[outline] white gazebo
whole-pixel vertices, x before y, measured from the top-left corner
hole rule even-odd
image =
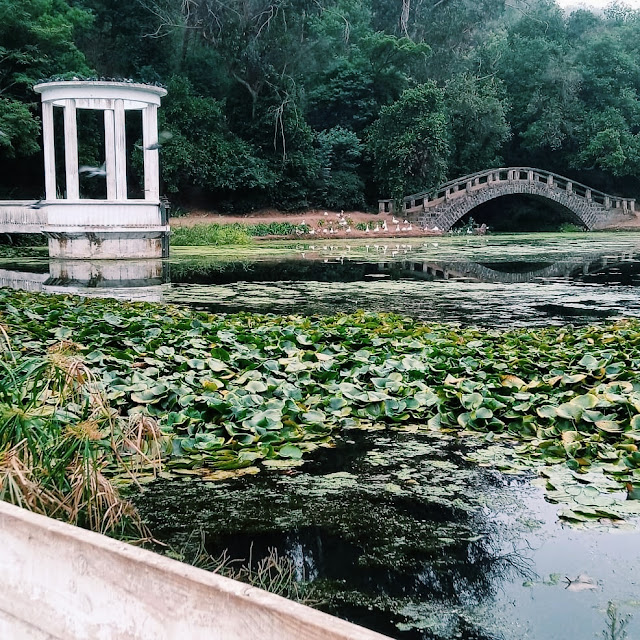
[[[56,81],[38,84],[33,89],[42,96],[42,114],[45,184],[45,200],[38,205],[47,209],[47,222],[44,231],[49,238],[50,256],[64,258],[154,258],[167,256],[169,229],[164,208],[159,197],[159,164],[157,110],[167,90],[155,86],[124,82],[90,81]],[[103,177],[106,181],[106,197],[102,199],[81,198],[78,153],[77,113],[79,109],[99,110],[104,113],[104,166],[92,169],[93,177]],[[140,111],[142,116],[142,140],[144,168],[144,198],[130,198],[128,194],[126,129],[125,112],[133,110]],[[64,164],[65,186],[62,192],[57,182],[54,125],[54,110],[57,106],[63,110],[64,134]]]

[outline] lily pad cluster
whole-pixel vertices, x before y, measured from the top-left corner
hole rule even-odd
[[[85,360],[104,387],[110,403],[121,415],[141,413],[156,418],[172,444],[166,465],[170,473],[216,479],[225,471],[257,472],[259,464],[299,465],[305,452],[331,442],[331,434],[340,429],[414,424],[420,429],[480,435],[488,441],[516,440],[514,465],[564,466],[577,485],[591,486],[589,471],[596,465],[612,483],[609,487],[596,486],[599,493],[612,489],[634,499],[640,480],[640,321],[628,320],[580,328],[568,327],[503,331],[421,323],[397,315],[362,313],[329,317],[305,317],[248,314],[213,315],[178,307],[123,303],[0,290],[0,319],[15,346],[26,352],[39,352],[64,339],[82,345]],[[603,507],[592,515],[607,517]],[[549,490],[558,490],[550,479]]]

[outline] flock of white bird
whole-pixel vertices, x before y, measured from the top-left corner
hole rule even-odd
[[[337,219],[335,220],[329,220],[326,226],[322,220],[317,229],[309,229],[308,235],[325,234],[332,235],[338,233],[352,233],[352,223],[345,216],[344,211],[335,214]],[[405,219],[402,222],[393,215],[390,226],[385,219],[381,224],[376,222],[376,224],[365,222],[365,229],[357,229],[366,233],[386,233],[390,231],[401,232],[412,231],[413,227],[412,223]],[[328,218],[330,214],[326,210],[323,215]],[[306,221],[302,219],[301,226],[306,225]]]

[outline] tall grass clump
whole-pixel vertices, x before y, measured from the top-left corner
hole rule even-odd
[[[104,390],[81,358],[78,346],[69,342],[58,343],[41,356],[26,356],[13,350],[6,331],[0,324],[0,498],[29,510],[100,532],[121,537],[147,537],[145,528],[132,504],[121,496],[112,479],[117,474],[124,474],[133,479],[138,464],[152,469],[159,468],[161,450],[159,428],[149,416],[122,417],[110,407]]]
[[[194,225],[190,227],[180,227],[176,228],[171,231],[171,242],[173,246],[209,246],[232,245],[246,245],[252,242],[250,235],[247,231],[246,226],[238,223],[230,224],[220,224],[215,223],[211,224]]]
[[[298,224],[287,222],[271,222],[269,223],[260,223],[248,226],[247,231],[250,236],[291,236],[308,234],[312,228],[306,224]]]

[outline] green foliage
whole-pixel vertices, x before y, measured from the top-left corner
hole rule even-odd
[[[493,79],[481,80],[466,74],[461,76],[456,76],[447,82],[445,89],[445,100],[449,122],[448,126],[451,152],[449,159],[448,176],[459,176],[502,165],[501,151],[511,134],[510,127],[506,117],[507,106],[504,87]]]
[[[318,133],[316,138],[319,149],[319,155],[322,166],[321,181],[313,200],[323,206],[334,209],[356,209],[364,206],[364,184],[359,174],[360,165],[363,151],[363,146],[354,131],[341,127],[332,128]]]
[[[171,244],[175,246],[207,246],[230,245],[245,245],[251,242],[250,236],[245,226],[241,224],[231,224],[227,225],[215,224],[207,224],[205,225],[197,225],[186,227],[177,227],[171,230]]]
[[[28,156],[36,153],[39,149],[37,138],[40,130],[38,122],[26,104],[13,100],[0,98],[0,151],[5,157],[12,158],[16,156]]]
[[[133,506],[121,498],[117,490],[108,478],[114,471],[133,476],[139,463],[152,467],[158,460],[160,435],[153,421],[147,420],[144,429],[139,429],[141,421],[117,417],[110,411],[104,390],[78,355],[76,345],[70,342],[51,345],[46,354],[38,353],[26,354],[16,351],[4,328],[0,327],[0,499],[11,502],[21,507],[100,532],[124,537],[129,535],[146,536],[145,530]],[[125,450],[128,462],[124,463],[123,454]]]
[[[82,358],[57,357],[58,369],[79,382],[71,387],[74,397],[50,385],[45,366],[24,364],[20,374],[9,373],[13,354],[5,351],[4,420],[0,425],[0,443],[18,443],[24,438],[38,440],[48,413],[78,434],[94,434],[81,440],[102,443],[100,421],[124,416],[141,416],[153,421],[172,442],[172,453],[165,460],[164,477],[185,476],[215,480],[258,472],[260,467],[294,467],[304,463],[304,453],[329,440],[336,429],[412,425],[417,429],[482,436],[488,448],[471,454],[476,461],[513,471],[536,467],[547,480],[548,499],[570,505],[562,517],[574,521],[604,518],[624,519],[640,512],[634,492],[640,478],[640,384],[640,325],[634,320],[580,328],[557,327],[503,332],[406,322],[399,316],[363,313],[325,318],[247,314],[215,316],[180,308],[37,295],[1,289],[3,320],[16,357],[33,358],[71,336],[83,346],[72,346]],[[87,404],[85,381],[99,381],[105,398],[99,405]],[[620,499],[626,487],[631,499]]]
[[[375,177],[380,193],[388,194],[398,200],[409,193],[429,189],[444,181],[447,167],[448,140],[443,92],[432,83],[427,83],[405,91],[397,102],[381,110],[380,117],[369,129],[367,135],[368,150],[373,160]]]
[[[247,233],[251,236],[257,236],[261,237],[266,236],[293,236],[305,234],[309,232],[310,228],[307,224],[298,224],[286,222],[272,222],[270,223],[263,223],[246,226]]]
[[[274,177],[264,162],[255,157],[252,147],[229,131],[221,104],[214,99],[195,95],[189,82],[185,78],[174,77],[169,84],[169,93],[161,113],[160,128],[173,134],[171,140],[161,148],[161,154],[165,186],[168,192],[175,193],[194,185],[205,189],[211,193],[233,191],[241,188],[260,190],[270,185]]]
[[[74,43],[74,32],[87,27],[91,21],[91,15],[83,9],[71,6],[64,0],[1,0],[0,6],[0,88],[4,94],[32,101],[34,96],[31,92],[32,86],[40,79],[68,72],[83,74],[90,74],[90,68],[86,64],[84,56]]]
[[[168,83],[169,93],[160,112],[161,127],[175,136],[161,151],[165,190],[182,202],[238,211],[250,206],[359,208],[376,195],[397,198],[461,174],[499,164],[544,167],[609,192],[640,193],[640,70],[637,43],[640,39],[639,14],[617,3],[601,15],[582,9],[566,15],[554,1],[536,0],[523,11],[500,0],[395,3],[388,0],[290,0],[274,5],[266,0],[196,0],[186,3],[150,0],[120,6],[108,0],[0,0],[0,163],[4,159],[0,191],[11,197],[29,196],[24,187],[41,180],[41,166],[19,160],[37,153],[39,126],[32,84],[45,77],[131,76],[138,80]],[[87,161],[98,160],[91,126],[80,126],[82,152]],[[372,162],[361,161],[363,143]],[[132,168],[139,171],[142,158],[134,157]]]

